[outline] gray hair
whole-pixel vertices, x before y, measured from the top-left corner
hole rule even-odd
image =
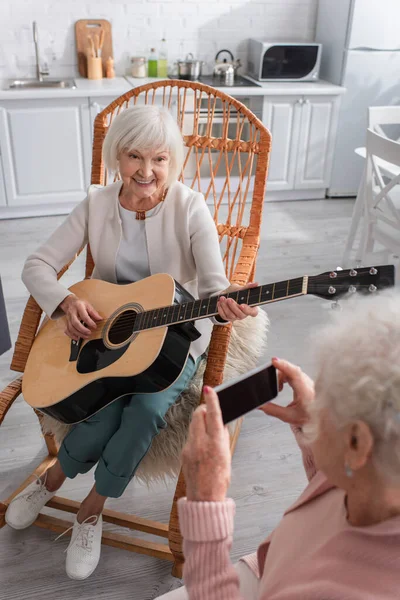
[[[346,301],[342,312],[336,315],[331,323],[318,332],[315,348],[319,370],[317,385],[316,410],[324,406],[328,408],[339,429],[356,420],[361,420],[369,425],[374,438],[373,462],[382,475],[396,483],[400,483],[400,294],[386,291],[377,296]]]
[[[177,179],[182,168],[184,157],[184,148],[182,135],[174,118],[166,108],[153,105],[131,107],[123,111],[113,120],[105,138],[103,146],[103,156],[106,167],[113,172],[118,172],[118,157],[121,151],[142,150],[168,150],[170,154],[170,165],[167,186]]]

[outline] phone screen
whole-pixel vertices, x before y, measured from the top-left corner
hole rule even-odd
[[[222,413],[224,425],[234,420],[250,411],[275,398],[278,394],[277,373],[275,367],[270,364],[255,369],[240,377],[216,387],[215,390],[218,395]]]

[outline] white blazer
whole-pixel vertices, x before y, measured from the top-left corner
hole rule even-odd
[[[179,182],[175,182],[170,187],[164,201],[157,214],[145,220],[145,224],[150,270],[151,274],[168,273],[196,298],[206,298],[227,288],[229,284],[222,261],[217,233],[213,219],[202,195]],[[92,277],[117,284],[115,263],[122,234],[122,227],[118,209],[119,193],[123,182],[119,181],[105,187],[94,185],[90,186],[87,197],[75,208],[44,245],[26,259],[22,275],[22,280],[39,305],[50,318],[57,318],[63,314],[57,307],[70,292],[57,280],[57,272],[72,259],[84,244],[89,242],[95,265]],[[202,336],[192,343],[190,351],[194,360],[205,351],[209,343],[212,327],[210,318],[196,321],[196,325]]]

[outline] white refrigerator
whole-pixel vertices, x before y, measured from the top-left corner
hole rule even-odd
[[[348,90],[342,98],[333,164],[331,183],[328,196],[356,196],[363,169],[363,159],[354,154],[354,148],[365,145],[367,122],[367,110],[369,106],[390,105],[400,105],[400,0],[319,0],[319,4],[316,29],[316,41],[323,44],[320,78],[343,86]]]

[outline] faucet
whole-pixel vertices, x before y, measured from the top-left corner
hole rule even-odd
[[[40,62],[39,50],[38,37],[38,29],[36,21],[33,21],[33,37],[35,46],[36,64],[36,74],[38,81],[43,82],[43,77],[49,75],[49,69],[47,63],[43,70],[41,69]]]

